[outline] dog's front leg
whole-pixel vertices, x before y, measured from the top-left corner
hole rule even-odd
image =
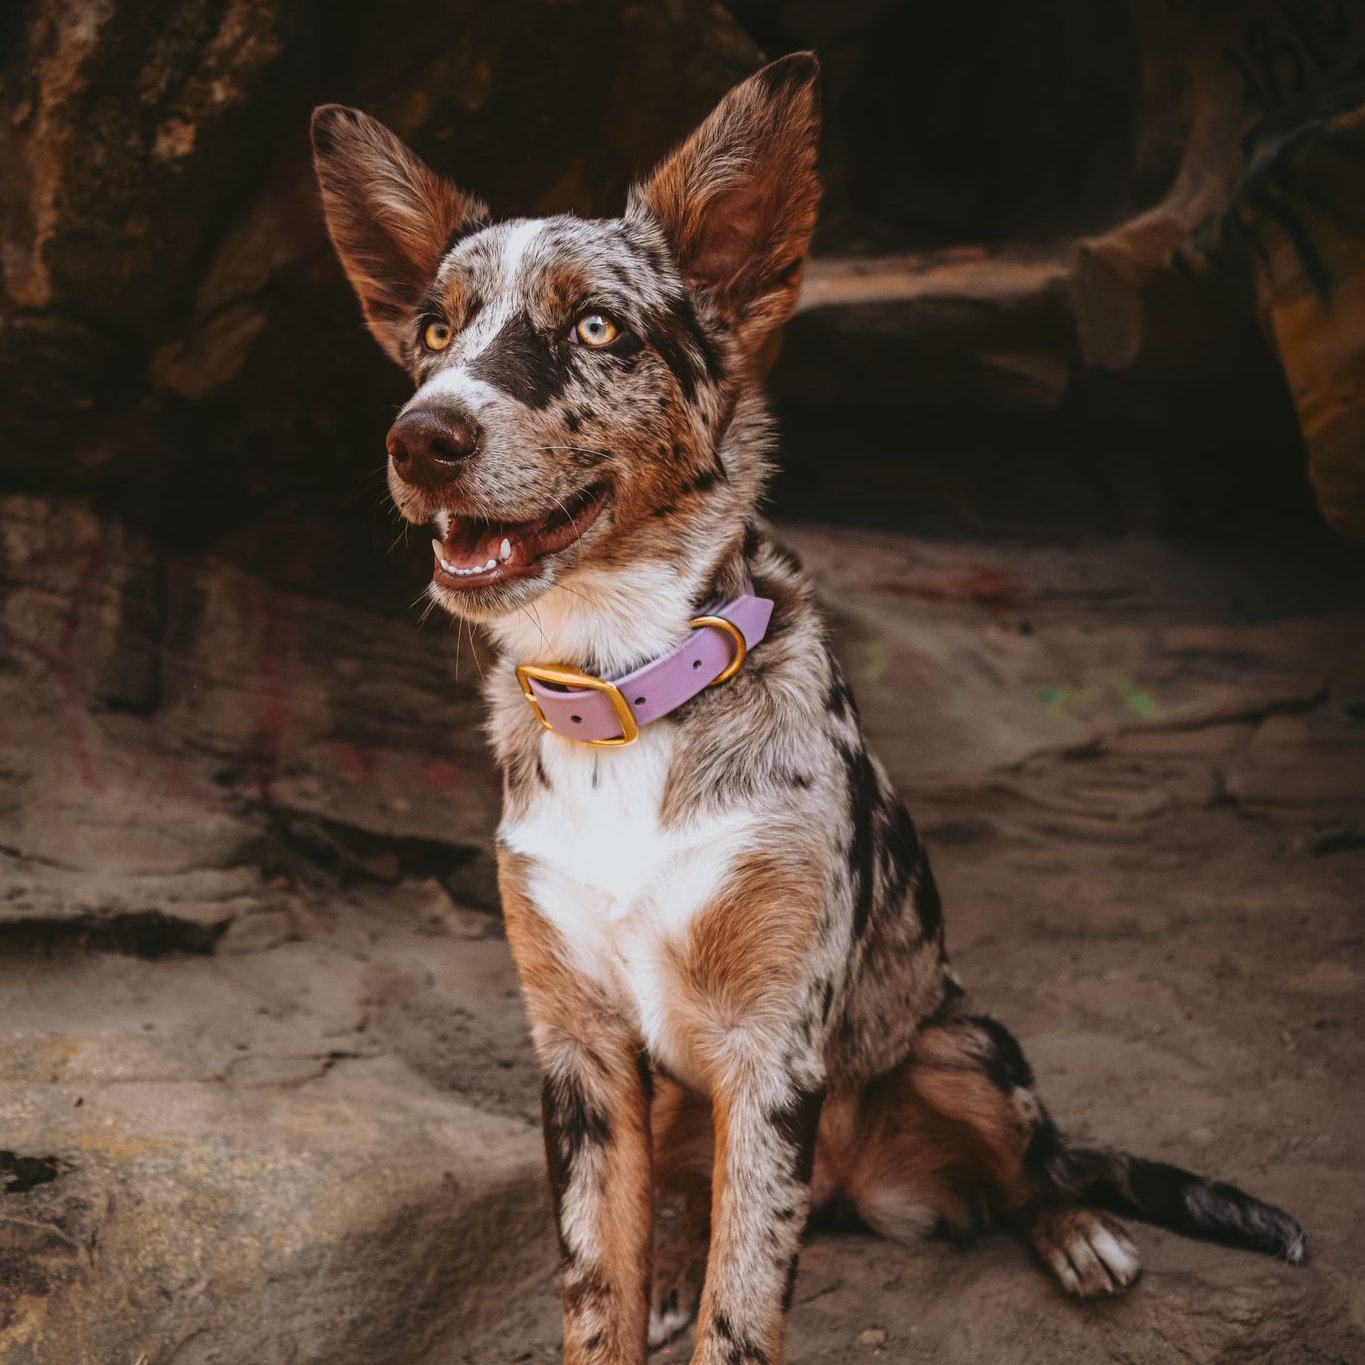
[[[758,1052],[730,1071],[712,1092],[716,1145],[712,1210],[712,1237],[693,1365],[780,1365],[784,1319],[793,1288],[801,1238],[807,1218],[816,1135],[824,1095],[823,1078],[814,1058],[799,1063]]]
[[[544,1135],[562,1258],[565,1365],[641,1365],[645,1358],[652,1250],[652,1141],[650,1123],[650,1070],[637,1038],[591,980],[573,968],[558,931],[528,900],[515,858],[503,857],[501,882],[508,937],[520,973],[534,1042],[542,1068]]]
[[[647,1066],[637,1065],[638,1046],[599,1018],[587,1029],[583,1019],[571,1030],[541,1019],[533,1027],[544,1070],[543,1095],[544,1133],[561,1246],[564,1307],[564,1360],[567,1365],[639,1365],[645,1356],[652,1248],[652,1189]],[[530,1002],[533,1019],[540,1011]]]

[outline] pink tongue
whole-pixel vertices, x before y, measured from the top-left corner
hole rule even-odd
[[[499,529],[486,523],[456,522],[442,545],[442,558],[452,566],[464,569],[483,568],[490,560],[520,566],[525,562],[525,539],[514,532]],[[505,558],[502,553],[502,545],[505,538],[510,552]]]
[[[465,569],[482,566],[492,559],[497,560],[501,538],[488,523],[466,522],[455,521],[442,546],[442,557],[453,566]]]

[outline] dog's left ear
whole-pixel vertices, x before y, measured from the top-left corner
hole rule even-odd
[[[357,110],[334,104],[316,108],[312,121],[314,159],[327,226],[343,268],[360,301],[367,324],[385,352],[400,365],[405,364],[414,324],[413,314],[453,239],[462,231],[487,219],[487,207],[434,172],[381,123]]]
[[[820,116],[817,84],[819,65],[813,53],[796,53],[773,62],[730,91],[697,130],[659,166],[647,182],[632,189],[627,216],[646,215],[664,230],[688,285],[709,297],[732,325],[746,350],[752,350],[793,312],[821,192],[816,170]]]

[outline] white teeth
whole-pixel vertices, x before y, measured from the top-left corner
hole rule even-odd
[[[458,567],[445,560],[442,553],[444,547],[441,540],[433,538],[432,545],[437,561],[444,572],[456,576],[468,576],[486,573],[497,568],[499,561],[491,557],[485,564],[464,568]],[[504,560],[510,557],[510,541],[504,537],[501,544],[501,555]]]
[[[462,568],[453,565],[443,559],[439,560],[442,570],[448,574],[459,576],[469,576],[485,573],[497,567],[497,561],[491,559],[485,564]]]
[[[511,549],[509,538],[504,537],[501,541],[499,552],[499,558],[503,561],[510,559]]]

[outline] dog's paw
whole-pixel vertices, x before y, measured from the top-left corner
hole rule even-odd
[[[704,1276],[707,1250],[707,1227],[704,1219],[691,1215],[682,1200],[664,1196],[655,1202],[655,1260],[648,1329],[649,1348],[655,1349],[674,1339],[686,1328],[696,1315]]]
[[[689,1324],[695,1316],[697,1310],[698,1294],[688,1287],[675,1284],[663,1290],[656,1290],[652,1298],[648,1327],[648,1345],[651,1350],[661,1347],[676,1338]]]
[[[1073,1207],[1041,1212],[1029,1230],[1033,1245],[1066,1291],[1081,1297],[1113,1296],[1125,1292],[1138,1278],[1141,1268],[1138,1251],[1121,1225],[1105,1215],[1086,1208]]]

